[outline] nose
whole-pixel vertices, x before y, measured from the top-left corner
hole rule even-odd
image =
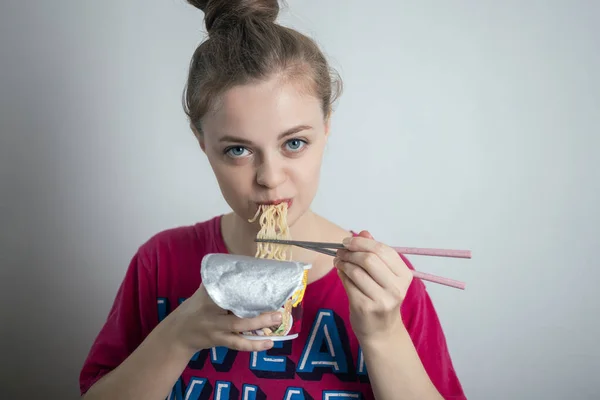
[[[271,189],[275,188],[284,182],[286,178],[284,167],[280,161],[278,161],[276,157],[271,157],[267,158],[265,157],[261,162],[257,169],[256,178],[257,183],[261,186]]]

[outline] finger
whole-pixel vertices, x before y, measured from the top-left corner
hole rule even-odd
[[[340,260],[336,263],[336,267],[344,273],[355,287],[356,287],[367,297],[374,300],[386,294],[383,287],[376,282],[362,267],[352,263]]]
[[[233,350],[243,351],[247,352],[262,351],[267,350],[273,347],[274,343],[273,341],[267,338],[263,340],[253,340],[247,339],[235,333],[225,333],[221,335],[220,340],[218,340],[219,345],[226,347]]]
[[[382,243],[366,237],[349,237],[344,240],[344,246],[349,250],[353,252],[368,252],[377,255],[388,267],[396,275],[401,276],[405,274],[408,268],[397,252],[392,248]]]
[[[360,267],[376,282],[383,288],[390,288],[393,284],[394,280],[398,278],[384,261],[376,254],[368,252],[359,252],[344,250],[340,250],[338,253],[338,258],[342,261],[356,265]]]
[[[275,312],[262,314],[254,318],[240,318],[232,314],[220,316],[216,321],[216,327],[219,331],[228,332],[241,332],[257,330],[281,324],[282,318],[282,314],[277,311]]]
[[[348,296],[349,303],[352,304],[363,302],[371,302],[372,300],[361,291],[353,282],[341,269],[337,269],[338,274]]]
[[[373,237],[368,231],[364,230],[357,235],[360,237],[362,237],[370,239],[374,239]]]

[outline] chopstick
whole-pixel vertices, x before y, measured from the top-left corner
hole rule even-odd
[[[456,280],[439,276],[434,275],[414,270],[412,270],[413,276],[419,279],[455,288],[462,290],[465,290],[466,284],[463,282]]]
[[[342,244],[310,242],[294,241],[263,239],[255,239],[256,242],[264,242],[282,244],[293,245],[320,253],[335,257],[337,252],[323,247],[343,249],[345,248]],[[464,290],[467,285],[463,282],[414,270],[411,270],[413,276],[419,279],[459,289]],[[318,246],[322,244],[322,247]]]
[[[467,250],[459,250],[443,249],[427,248],[405,247],[392,247],[395,251],[399,253],[413,255],[432,256],[450,258],[456,258],[471,259],[471,251]],[[338,249],[345,249],[344,245],[340,243],[314,242],[306,241],[281,240],[273,239],[255,239],[256,242],[264,242],[288,245],[293,245],[301,247],[305,246],[321,248]]]
[[[419,279],[463,290],[465,289],[466,285],[464,282],[459,281],[418,271],[412,269],[413,276]],[[335,257],[336,255],[335,251],[304,245],[296,245],[299,247],[303,248],[317,252]]]

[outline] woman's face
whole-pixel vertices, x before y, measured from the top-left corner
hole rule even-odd
[[[225,93],[214,110],[205,116],[202,123],[203,133],[199,138],[201,146],[206,154],[215,174],[224,198],[235,213],[244,219],[250,219],[255,215],[259,205],[288,201],[288,225],[292,226],[309,208],[317,190],[324,149],[327,141],[329,125],[324,117],[320,100],[300,90],[300,86],[274,78],[264,82],[235,87]]]

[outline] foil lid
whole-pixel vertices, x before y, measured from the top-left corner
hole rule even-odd
[[[204,257],[201,264],[201,278],[209,296],[220,308],[230,311],[239,318],[252,318],[267,312],[278,311],[294,293],[302,288],[303,270],[311,268],[311,264],[293,261],[283,261],[228,254],[212,253]]]

